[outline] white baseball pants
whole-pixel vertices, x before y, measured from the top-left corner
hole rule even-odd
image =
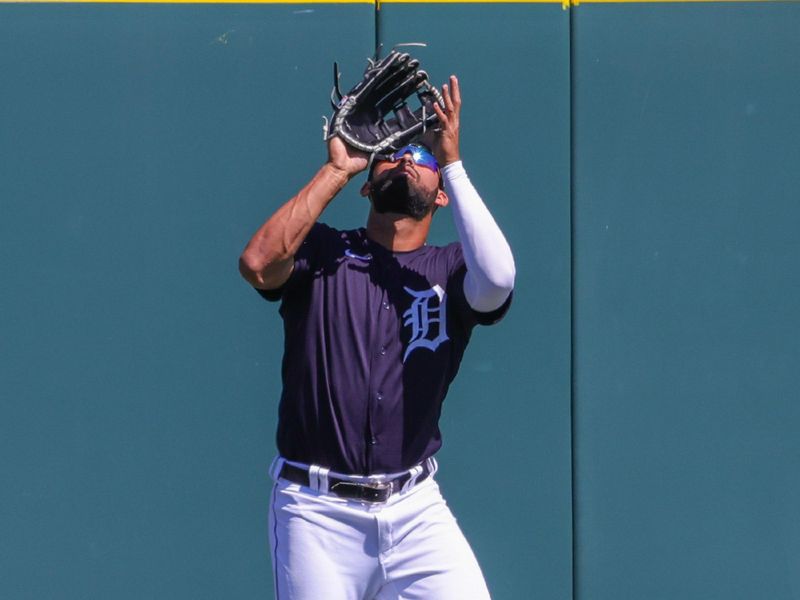
[[[271,496],[270,529],[276,600],[488,600],[490,596],[476,559],[441,494],[437,483],[430,476],[409,490],[393,495],[387,502],[374,504],[345,499],[277,478]],[[273,478],[281,464],[280,458],[273,467]]]

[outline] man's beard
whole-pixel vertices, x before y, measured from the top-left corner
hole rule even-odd
[[[407,176],[397,173],[393,170],[389,170],[376,177],[371,183],[371,197],[375,211],[379,213],[395,213],[407,215],[418,221],[422,220],[432,211],[436,195],[436,190],[427,194]]]

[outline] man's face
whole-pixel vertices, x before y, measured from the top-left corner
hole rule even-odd
[[[439,190],[439,175],[437,166],[432,166],[429,153],[425,157],[426,150],[409,147],[394,156],[392,160],[381,161],[376,164],[371,175],[369,194],[376,212],[381,213],[396,213],[410,216],[416,220],[421,220],[433,211]]]

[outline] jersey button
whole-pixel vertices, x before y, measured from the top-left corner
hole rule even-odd
[[[383,394],[379,392],[376,397],[379,401],[383,399]]]
[[[382,304],[384,309],[388,310],[390,306],[389,307],[389,303],[384,301]]]
[[[385,346],[382,346],[380,350],[380,354],[383,355],[385,355],[387,350]]]
[[[377,439],[374,437],[373,436],[370,440],[370,445],[376,445],[377,443]]]

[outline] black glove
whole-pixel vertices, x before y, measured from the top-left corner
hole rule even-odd
[[[338,66],[334,64],[334,92],[338,98],[338,104],[331,99],[335,111],[327,131],[327,138],[338,136],[346,143],[356,149],[369,154],[373,158],[386,158],[439,122],[432,104],[437,103],[444,109],[444,102],[438,90],[429,83],[427,73],[419,69],[419,62],[408,54],[393,50],[384,58],[377,61],[370,59],[361,81],[342,97],[338,89]],[[421,106],[413,111],[406,102],[415,94]]]

